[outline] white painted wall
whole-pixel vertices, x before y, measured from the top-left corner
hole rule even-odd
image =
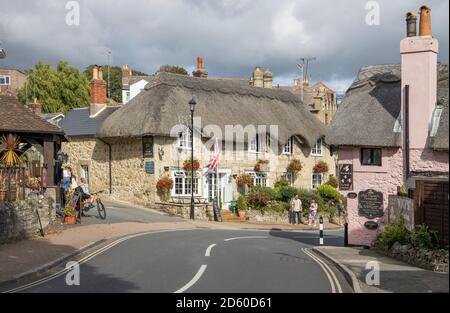
[[[130,90],[122,90],[122,100],[123,104],[125,104],[138,95],[145,87],[148,83],[148,81],[144,79],[141,80],[131,85],[130,86]],[[129,91],[129,98],[127,98],[127,94]]]

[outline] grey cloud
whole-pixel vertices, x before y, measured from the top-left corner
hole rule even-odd
[[[404,17],[407,11],[417,11],[422,4],[422,0],[398,1],[379,0],[381,11],[381,26],[371,26],[365,25],[366,1],[356,0],[283,0],[279,1],[271,0],[132,0],[128,1],[110,0],[79,0],[81,8],[81,24],[78,28],[65,25],[66,1],[56,0],[28,1],[24,0],[9,1],[1,0],[0,23],[0,40],[8,53],[8,58],[0,63],[11,67],[28,68],[39,60],[55,63],[60,60],[66,60],[81,68],[92,63],[106,63],[106,50],[112,49],[114,65],[128,64],[134,68],[151,73],[163,64],[174,64],[192,67],[198,54],[203,55],[210,75],[248,77],[256,64],[273,70],[277,81],[285,83],[297,76],[296,59],[303,56],[315,56],[318,60],[311,65],[311,78],[324,80],[339,87],[350,82],[360,67],[370,64],[399,62],[399,41],[405,34]],[[428,4],[433,10],[434,35],[440,40],[441,49],[440,58],[442,62],[448,62],[448,1],[428,0]]]

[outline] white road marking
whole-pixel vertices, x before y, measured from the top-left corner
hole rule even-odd
[[[206,249],[205,256],[208,257],[209,257],[211,253],[212,247],[213,249],[216,245],[217,244],[212,244]]]
[[[291,238],[298,239],[315,239],[318,237],[314,236],[294,236]],[[338,236],[330,236],[324,235],[324,238],[327,239],[339,239],[344,237]]]
[[[189,282],[184,286],[178,290],[173,293],[182,293],[189,289],[190,288],[199,280],[205,271],[207,267],[207,265],[202,265],[197,273],[192,279],[190,282]]]
[[[230,241],[244,239],[266,239],[270,237],[264,236],[248,236],[246,237],[237,237],[229,238],[224,240],[225,242]]]
[[[118,239],[103,247],[95,251],[83,258],[78,261],[79,265],[85,263],[100,254],[127,240],[146,235],[151,234],[170,232],[182,231],[193,230],[191,229],[180,229],[178,230],[173,230],[153,231],[136,234],[127,236],[123,238]],[[31,283],[21,286],[2,292],[3,293],[13,293],[20,292],[33,287],[37,286],[54,279],[61,276],[65,274],[71,270],[70,268],[65,268],[53,274],[43,278]]]
[[[324,263],[321,259],[317,257],[307,249],[303,248],[302,251],[310,257],[319,264],[324,271],[329,280],[330,284],[332,288],[332,293],[336,293],[336,290],[335,285],[337,286],[338,292],[338,293],[342,293],[342,289],[340,284],[337,278],[334,273],[329,267],[326,263]]]

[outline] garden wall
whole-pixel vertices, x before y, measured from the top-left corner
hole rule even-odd
[[[158,202],[151,206],[151,208],[168,214],[172,216],[176,216],[188,219],[190,218],[190,204],[184,204],[166,203]],[[195,204],[195,219],[203,221],[210,221],[214,220],[214,217],[212,205],[202,204]]]
[[[0,243],[6,243],[27,238],[39,233],[40,227],[36,209],[39,213],[42,225],[45,230],[55,218],[54,200],[49,197],[30,195],[27,200],[23,200],[9,203],[0,203]]]

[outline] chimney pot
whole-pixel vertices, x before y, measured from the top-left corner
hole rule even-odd
[[[203,60],[202,56],[198,56],[197,59],[197,69],[203,69]]]
[[[98,73],[98,78],[99,80],[103,80],[103,69],[100,67],[99,66]]]
[[[406,14],[407,30],[407,37],[413,37],[417,36],[417,17],[414,13],[410,12]]]
[[[420,9],[420,25],[419,36],[432,36],[432,27],[431,14],[431,10],[430,8],[426,6],[422,6]]]
[[[95,64],[93,67],[93,80],[97,80],[98,78],[98,68]]]

